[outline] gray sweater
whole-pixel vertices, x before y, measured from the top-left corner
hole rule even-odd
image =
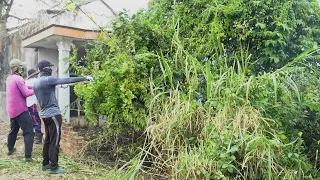
[[[78,82],[85,81],[88,79],[84,77],[79,77],[61,78],[57,78],[50,76],[41,76],[38,81],[34,84],[34,88],[35,94],[37,98],[41,108],[41,112],[40,113],[42,118],[47,118],[55,116],[61,114],[57,100],[55,94],[56,85],[73,83]]]

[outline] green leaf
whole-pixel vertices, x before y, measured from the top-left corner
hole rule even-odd
[[[222,167],[224,169],[229,167],[229,164],[223,164]]]
[[[227,167],[228,172],[233,173],[234,172],[234,168],[229,166],[228,169]]]
[[[64,4],[67,6],[71,5],[73,3],[70,1],[68,1]]]
[[[233,146],[232,146],[230,150],[228,151],[232,153],[239,151],[239,147],[235,145]]]
[[[258,23],[254,26],[259,27],[262,29],[265,29],[266,28],[266,24],[262,23]]]
[[[283,140],[287,139],[287,135],[286,137],[283,133],[282,135],[281,133],[280,138]]]

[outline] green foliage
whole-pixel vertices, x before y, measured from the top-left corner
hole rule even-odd
[[[146,124],[145,119],[147,112],[145,104],[148,97],[147,91],[148,83],[148,77],[150,73],[150,69],[154,66],[154,55],[149,53],[142,54],[133,56],[126,52],[120,53],[114,53],[113,50],[116,45],[113,40],[107,39],[103,36],[100,37],[101,42],[93,44],[94,48],[88,50],[86,57],[88,58],[85,66],[76,67],[80,62],[75,61],[76,55],[69,60],[78,73],[83,74],[89,74],[95,77],[95,82],[92,84],[84,84],[78,85],[75,89],[76,93],[85,100],[84,106],[86,114],[90,122],[97,123],[98,115],[106,115],[108,118],[106,129],[107,128],[110,135],[120,134],[132,129],[136,131],[142,130]]]
[[[201,61],[209,60],[213,61],[212,55],[216,52],[222,41],[225,50],[224,55],[228,55],[243,51],[244,47],[248,49],[252,57],[255,62],[252,70],[256,72],[259,71],[274,69],[282,66],[291,61],[302,52],[319,44],[320,25],[319,5],[316,0],[308,1],[304,0],[300,1],[296,0],[282,1],[264,0],[258,1],[236,0],[229,1],[217,0],[213,1],[209,0],[201,1],[192,0],[186,1],[152,1],[155,7],[151,7],[151,15],[153,12],[153,8],[159,8],[157,17],[160,19],[167,17],[165,22],[160,22],[166,24],[174,24],[177,31],[183,40],[183,45],[188,52],[192,53],[195,57]]]
[[[305,147],[306,147],[304,151],[308,157],[313,163],[315,169],[319,169],[320,165],[319,158],[318,159],[319,154],[320,144],[319,138],[320,134],[319,127],[320,129],[320,121],[319,114],[309,109],[306,109],[306,114],[305,112],[306,117],[300,123],[296,125],[296,128],[300,130],[301,132],[300,134],[304,141]]]
[[[96,122],[99,115],[106,115],[108,119],[106,125],[106,139],[145,130],[147,138],[140,155],[144,158],[133,159],[125,177],[133,178],[143,166],[140,160],[150,160],[153,164],[146,170],[152,174],[173,179],[271,179],[276,176],[282,179],[306,179],[313,176],[312,166],[304,153],[311,152],[309,148],[315,142],[308,139],[303,133],[314,131],[311,123],[307,126],[298,126],[305,121],[305,109],[310,108],[314,111],[319,112],[319,43],[320,6],[314,1],[299,0],[277,1],[268,0],[258,1],[236,0],[227,1],[221,0],[174,0],[150,1],[149,8],[130,17],[125,12],[119,14],[112,25],[113,31],[109,34],[103,33],[87,52],[85,62],[77,59],[76,54],[69,61],[77,73],[84,75],[89,74],[95,76],[95,84],[78,84],[75,91],[85,102],[85,112],[90,122]],[[134,147],[141,148],[143,143],[137,143]]]
[[[306,173],[310,173],[311,166],[303,154],[303,141],[294,126],[302,118],[301,93],[294,82],[289,80],[292,75],[301,71],[299,67],[286,67],[274,73],[265,73],[258,76],[247,77],[242,67],[248,67],[239,62],[235,66],[231,67],[226,66],[220,67],[221,75],[214,75],[206,69],[204,76],[207,81],[207,95],[208,99],[204,107],[196,101],[190,98],[193,93],[175,90],[164,100],[160,98],[161,90],[154,103],[158,104],[153,106],[147,130],[155,156],[155,171],[162,175],[164,169],[174,167],[172,174],[167,175],[176,179],[181,179],[186,176],[190,179],[215,179],[236,178],[253,179],[258,177],[262,179],[275,176],[285,178],[297,176],[301,178],[307,178]],[[202,67],[208,69],[208,63]],[[155,121],[151,121],[151,117],[156,117]],[[237,65],[237,71],[234,70]],[[303,61],[304,57],[299,60]]]

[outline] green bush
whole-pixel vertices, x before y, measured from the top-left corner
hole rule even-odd
[[[312,171],[312,166],[306,155],[310,148],[316,149],[314,142],[308,139],[308,132],[313,132],[317,126],[312,126],[313,121],[307,125],[304,110],[308,108],[319,113],[319,66],[317,62],[319,58],[319,35],[320,7],[316,0],[308,1],[304,0],[274,1],[269,0],[259,1],[236,0],[228,1],[220,0],[208,1],[191,0],[183,1],[155,0],[150,2],[148,9],[130,17],[125,13],[119,13],[112,26],[114,31],[107,33],[102,33],[98,40],[92,43],[87,52],[84,66],[78,66],[84,61],[77,59],[76,53],[69,60],[78,74],[91,74],[96,78],[93,84],[80,84],[76,86],[76,92],[84,101],[85,112],[90,122],[96,123],[99,115],[108,116],[104,135],[106,139],[117,137],[142,131],[146,132],[145,141],[132,141],[133,147],[116,152],[121,156],[132,157],[126,176],[134,177],[138,175],[143,165],[142,161],[150,160],[152,165],[145,171],[156,176],[177,179],[271,179],[277,176],[281,179],[306,178],[317,175]],[[142,148],[141,152],[133,159],[134,154],[138,148]]]

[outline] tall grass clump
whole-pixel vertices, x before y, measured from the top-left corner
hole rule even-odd
[[[161,88],[151,86],[154,98],[151,103],[148,125],[146,129],[150,143],[144,148],[149,149],[148,153],[152,160],[152,172],[157,172],[160,176],[164,176],[169,179],[223,179],[227,178],[246,179],[266,179],[295,177],[308,178],[312,167],[303,153],[303,141],[298,131],[293,135],[286,134],[286,128],[293,128],[290,124],[282,125],[290,118],[298,117],[296,110],[301,102],[301,94],[291,76],[301,70],[300,68],[285,67],[277,72],[266,73],[256,76],[246,76],[247,61],[237,60],[232,66],[222,65],[218,75],[213,75],[208,64],[198,67],[183,68],[186,76],[194,77],[187,82],[189,89],[186,93],[179,90],[179,84],[176,88],[165,91]],[[207,100],[203,103],[193,93],[199,89],[199,77],[205,78]],[[193,59],[186,54],[182,54],[176,58]],[[282,113],[287,107],[291,112],[287,114]],[[227,62],[227,58],[221,58],[217,60]],[[184,61],[186,66],[195,63]],[[277,114],[269,115],[270,111]]]

